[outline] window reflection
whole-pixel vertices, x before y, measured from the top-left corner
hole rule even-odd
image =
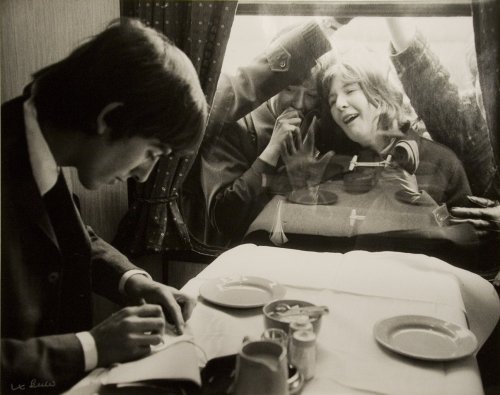
[[[212,127],[209,131],[210,141],[202,153],[202,181],[208,205],[209,216],[220,244],[228,246],[244,242],[254,242],[320,250],[348,250],[354,248],[378,248],[427,253],[443,243],[474,244],[480,243],[470,225],[454,225],[448,210],[454,206],[469,205],[468,195],[484,195],[495,170],[492,150],[485,122],[475,64],[471,17],[399,18],[395,23],[379,17],[357,17],[344,25],[328,18],[236,16],[212,115]],[[396,45],[397,25],[409,37],[403,49]],[[294,34],[305,39],[303,48],[295,41]],[[260,67],[267,64],[269,75]],[[322,41],[326,37],[332,49]],[[313,26],[320,27],[324,37]]]

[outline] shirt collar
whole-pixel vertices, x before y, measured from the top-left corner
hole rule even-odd
[[[29,156],[32,169],[35,181],[42,196],[46,194],[49,190],[53,188],[57,181],[60,170],[50,149],[43,135],[37,120],[37,112],[32,97],[23,104],[25,126]]]

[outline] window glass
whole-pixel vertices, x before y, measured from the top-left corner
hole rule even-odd
[[[485,159],[493,156],[484,117],[475,61],[474,33],[471,16],[435,16],[398,18],[399,24],[412,33],[412,45],[400,54],[390,46],[392,36],[385,16],[358,16],[327,37],[333,49],[318,59],[310,75],[289,82],[270,95],[275,85],[283,84],[288,69],[297,66],[295,51],[279,40],[313,21],[322,26],[328,25],[328,18],[318,16],[236,15],[219,80],[218,100],[233,105],[215,105],[211,118],[220,124],[216,137],[204,151],[202,178],[207,199],[213,243],[226,246],[247,242],[305,249],[345,252],[353,249],[384,250],[424,253],[465,265],[477,257],[478,248],[488,257],[488,248],[470,226],[453,222],[450,208],[469,203],[466,197],[479,191],[487,181]],[[301,53],[311,53],[320,46],[320,39]],[[266,76],[259,65],[266,64],[273,77]],[[231,119],[234,108],[241,109],[238,117]],[[419,33],[413,36],[412,25]],[[471,153],[480,146],[481,152]]]
[[[434,52],[438,55],[454,81],[463,89],[469,88],[471,83],[465,54],[473,49],[473,36],[472,17],[417,17],[400,19],[414,23],[428,40]],[[236,15],[234,21],[222,69],[226,73],[234,73],[239,66],[247,64],[261,52],[276,35],[287,26],[300,24],[312,20],[320,21],[323,17],[295,16],[260,16]],[[334,41],[336,45],[348,45],[353,43],[362,43],[381,52],[388,52],[388,44],[390,40],[384,17],[358,17],[341,29],[335,36]]]

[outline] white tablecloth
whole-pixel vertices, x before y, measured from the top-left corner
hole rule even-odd
[[[430,315],[472,329],[481,346],[493,329],[500,315],[500,303],[493,287],[479,276],[452,266],[440,260],[422,255],[388,252],[373,253],[362,251],[355,251],[344,254],[311,252],[269,247],[262,247],[246,244],[225,252],[183,288],[184,292],[198,297],[199,288],[206,280],[222,276],[254,275],[274,280],[286,286],[287,290],[286,298],[306,300],[329,307],[330,313],[324,316],[318,339],[318,361],[315,378],[306,384],[302,394],[433,394],[467,395],[483,393],[476,361],[473,356],[453,362],[422,362],[399,356],[380,347],[372,335],[373,326],[378,320],[392,316],[406,314]],[[258,338],[265,327],[260,309],[243,310],[218,308],[199,302],[189,323],[196,340],[210,358],[238,352],[243,336]]]

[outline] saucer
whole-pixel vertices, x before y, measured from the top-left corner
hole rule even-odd
[[[242,276],[240,277],[223,277],[210,280],[203,284],[200,288],[200,295],[206,300],[210,302],[224,307],[241,308],[251,308],[263,306],[271,300],[283,298],[287,290],[281,285],[273,281],[263,278],[251,276]]]
[[[394,316],[377,322],[374,327],[374,336],[378,343],[387,348],[402,355],[419,359],[433,361],[448,361],[465,357],[474,353],[478,345],[475,335],[469,330],[453,323],[427,316],[412,315]]]

